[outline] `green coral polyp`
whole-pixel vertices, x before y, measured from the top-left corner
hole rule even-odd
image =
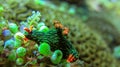
[[[33,15],[28,17],[27,19],[27,23],[28,22],[30,26],[33,25],[37,25],[37,22],[41,19],[39,18],[41,15],[39,11],[35,12],[34,10],[32,13]]]
[[[14,44],[14,48],[17,48],[21,46],[22,42],[21,40],[15,40]]]
[[[16,59],[16,54],[15,50],[12,50],[8,56],[8,59],[11,61],[15,61]]]
[[[22,65],[24,62],[25,61],[21,58],[17,58],[16,63],[18,65]]]
[[[22,34],[24,33],[18,32],[14,35],[14,37],[17,41],[18,40],[22,41],[24,37],[25,38],[26,37]]]
[[[17,48],[16,52],[18,56],[18,57],[22,57],[26,55],[26,49],[24,47],[20,47],[18,48]]]
[[[7,40],[4,45],[4,48],[13,48],[14,44],[14,40],[10,39],[11,40]]]
[[[56,50],[53,54],[51,58],[52,63],[56,64],[60,63],[61,59],[62,59],[63,55],[61,50]]]
[[[38,48],[39,53],[45,56],[49,56],[51,53],[50,47],[49,44],[45,43],[41,43],[39,47]]]
[[[20,47],[23,41],[23,40],[25,37],[21,32],[17,32],[14,36],[15,39],[14,48],[16,48]]]
[[[9,28],[11,32],[15,34],[17,31],[18,33],[18,26],[14,23],[9,23]]]

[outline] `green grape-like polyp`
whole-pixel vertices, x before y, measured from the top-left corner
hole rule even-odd
[[[22,65],[24,62],[25,61],[21,58],[17,58],[16,63],[18,65]]]
[[[15,50],[12,50],[8,56],[8,59],[11,61],[15,61],[16,59],[16,54]]]
[[[45,56],[51,55],[49,54],[51,53],[49,44],[45,43],[41,43],[39,47],[38,48],[39,53]]]
[[[15,34],[17,31],[18,33],[18,26],[14,23],[10,23],[9,26],[10,31]]]
[[[16,52],[19,57],[22,57],[26,55],[26,49],[24,47],[21,47],[17,48]]]
[[[56,50],[53,54],[51,58],[52,63],[56,64],[60,63],[61,59],[62,59],[63,55],[61,50]]]

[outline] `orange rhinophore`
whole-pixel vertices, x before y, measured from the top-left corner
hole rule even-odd
[[[63,26],[59,21],[54,21],[54,26],[57,28],[61,28],[62,30]]]
[[[65,27],[62,33],[64,35],[68,35],[69,31],[70,30],[66,27]]]

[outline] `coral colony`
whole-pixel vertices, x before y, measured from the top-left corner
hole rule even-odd
[[[68,28],[63,26],[59,21],[54,21],[54,28],[50,29],[42,22],[38,23],[40,19],[39,17],[41,16],[40,12],[36,11],[38,12],[32,11],[33,15],[28,17],[27,22],[21,22],[20,33],[18,30],[18,26],[14,23],[9,23],[9,29],[11,30],[7,30],[7,29],[3,31],[3,34],[5,37],[11,35],[11,31],[14,35],[15,34],[13,38],[6,41],[4,45],[4,48],[8,48],[5,50],[9,53],[8,57],[10,61],[16,61],[16,64],[19,65],[25,65],[33,64],[33,62],[37,64],[38,63],[42,63],[40,62],[45,59],[42,58],[46,57],[49,58],[50,61],[49,62],[54,65],[55,64],[64,63],[65,66],[67,64],[69,67],[68,63],[70,63],[76,61],[78,58],[78,53],[74,47],[73,46],[71,42],[67,40],[67,36],[69,32],[69,30]],[[28,62],[25,60],[24,59],[30,60]],[[32,48],[27,47],[27,46],[31,46]],[[33,55],[29,53],[34,53]],[[7,50],[11,50],[12,51],[7,51]],[[31,42],[31,43],[29,42],[30,40]],[[29,45],[32,44],[34,45]],[[36,25],[38,26],[35,26]]]
[[[66,0],[63,1],[59,0],[26,0],[0,0],[0,67],[120,67],[120,18],[119,20],[120,12],[120,0]]]

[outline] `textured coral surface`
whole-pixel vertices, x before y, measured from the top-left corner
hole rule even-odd
[[[52,22],[55,20],[57,20],[61,22],[64,26],[67,26],[70,30],[70,34],[69,32],[68,38],[72,43],[75,48],[76,48],[79,53],[79,58],[76,62],[72,63],[71,62],[71,67],[120,67],[118,60],[113,56],[112,51],[110,48],[112,48],[111,44],[113,45],[115,40],[115,43],[119,43],[118,38],[116,35],[119,35],[117,31],[115,30],[113,30],[113,26],[107,21],[102,19],[98,19],[95,17],[90,17],[87,21],[83,21],[87,23],[83,23],[82,18],[78,16],[69,14],[67,11],[61,11],[59,10],[59,6],[55,8],[54,5],[44,4],[46,5],[39,5],[34,3],[34,0],[21,0],[17,1],[13,0],[1,0],[0,3],[4,8],[5,10],[2,15],[6,20],[10,22],[15,22],[19,27],[21,21],[25,21],[27,18],[27,17],[31,15],[32,11],[40,11],[42,16],[40,17],[41,19],[41,21],[45,22],[48,27],[52,28]],[[7,66],[4,64],[15,64],[15,62],[10,62],[5,59],[4,60],[0,60],[0,65]],[[42,64],[40,64],[40,66],[45,67],[46,64],[44,63]],[[105,22],[107,24],[102,24],[106,26],[104,26],[103,27],[101,22]],[[93,29],[97,27],[97,32]],[[1,35],[0,37],[3,41],[4,39]],[[53,67],[55,66],[48,65],[46,66]],[[0,56],[0,58],[4,57],[5,56]],[[108,27],[106,28],[104,30],[104,27]],[[28,48],[30,49],[30,45]],[[62,44],[63,46],[65,45],[63,44]],[[96,19],[95,21],[93,20]],[[33,46],[32,44],[31,46]],[[97,26],[98,25],[100,26]],[[32,67],[32,64],[31,66]],[[34,67],[34,64],[33,66]]]

